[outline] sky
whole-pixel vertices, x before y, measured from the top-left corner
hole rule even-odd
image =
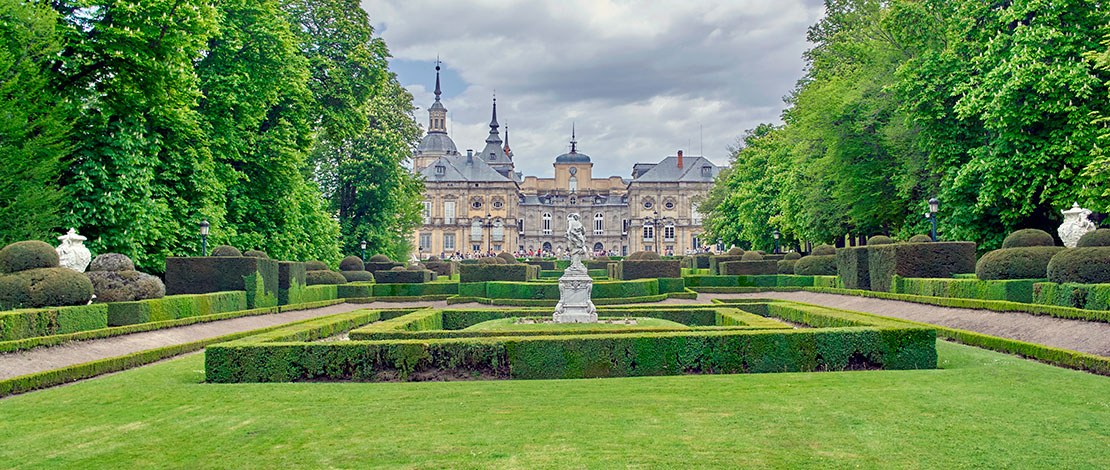
[[[729,150],[746,131],[763,122],[781,123],[783,99],[803,74],[806,31],[823,13],[823,0],[698,0],[676,1],[557,0],[450,0],[361,0],[377,33],[386,41],[392,55],[389,66],[416,101],[418,122],[427,127],[427,109],[433,102],[436,57],[443,61],[441,75],[442,99],[449,112],[448,131],[460,151],[480,150],[489,131],[492,98],[497,97],[497,116],[503,138],[507,126],[517,169],[526,175],[551,176],[555,157],[569,151],[572,125],[577,135],[578,151],[592,157],[594,177],[630,176],[633,163],[658,161],[683,149],[685,155],[704,155],[718,165],[728,164]]]

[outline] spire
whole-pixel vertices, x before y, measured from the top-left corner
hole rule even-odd
[[[570,153],[577,153],[576,150],[576,144],[577,144],[575,132],[575,125],[573,121],[572,124],[572,138],[570,142],[571,146],[571,150]]]
[[[492,134],[496,133],[499,126],[497,122],[496,113],[496,97],[494,93],[493,102],[492,119],[489,125],[491,129],[490,133]]]
[[[436,102],[439,102],[441,94],[442,94],[440,84],[440,72],[441,68],[440,66],[441,62],[438,56],[437,57],[435,71],[436,69],[436,80],[435,89],[434,93]]]

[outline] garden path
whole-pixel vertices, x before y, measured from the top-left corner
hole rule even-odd
[[[120,356],[136,352],[211,338],[238,332],[246,331],[365,308],[397,308],[432,305],[438,307],[446,307],[446,301],[434,302],[377,302],[366,304],[345,303],[319,308],[236,318],[105,338],[71,342],[55,346],[35,348],[27,351],[0,354],[0,380],[27,374],[51,370],[86,362]]]
[[[796,292],[766,292],[746,294],[700,294],[697,300],[707,302],[714,298],[770,298],[795,301],[910,320],[1050,346],[1110,357],[1110,323],[1066,319],[1016,312],[999,312],[988,310],[944,307],[901,301],[833,294],[800,291]]]

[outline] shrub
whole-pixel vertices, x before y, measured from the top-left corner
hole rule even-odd
[[[434,275],[431,271],[419,269],[413,270],[403,268],[398,270],[380,271],[376,277],[376,282],[380,284],[404,284],[427,283],[432,281]]]
[[[751,261],[732,261],[721,264],[721,275],[770,275],[777,274],[778,270],[778,261],[774,260],[760,260]],[[746,252],[744,257],[754,254],[760,256],[755,252]]]
[[[959,273],[969,273],[974,271],[976,260],[976,245],[972,242],[937,242],[933,243],[910,243],[872,246],[868,248],[868,266],[870,286],[872,291],[891,292],[892,279],[895,275],[908,278],[947,278]]]
[[[909,238],[908,243],[929,243],[933,242],[931,235],[918,234],[913,236]]]
[[[676,278],[681,277],[681,262],[677,260],[647,259],[626,259],[617,263],[617,271],[618,279],[623,280],[628,280],[652,278]],[[654,253],[658,258],[658,254]]]
[[[630,261],[658,260],[662,259],[658,253],[651,251],[637,251],[628,256],[625,260]]]
[[[1042,279],[1046,277],[1047,267],[1052,257],[1065,248],[1053,246],[1029,246],[1016,248],[1008,248],[991,251],[983,256],[976,264],[976,277],[981,280],[1036,279]]]
[[[724,253],[724,255],[731,256],[742,256],[745,252],[742,248],[738,247],[732,247]]]
[[[763,261],[763,255],[758,252],[745,252],[741,257],[741,261],[747,262],[752,261]]]
[[[44,242],[36,240],[30,240],[13,243],[6,246],[0,251],[0,273],[13,273],[33,269],[59,267],[59,256],[53,247]]]
[[[87,304],[93,295],[93,287],[89,279],[79,272],[66,268],[58,267],[54,268],[41,268],[23,271],[14,275],[29,278],[29,296],[30,304],[26,307],[38,307],[80,305]]]
[[[369,260],[369,262],[380,263],[390,263],[393,261],[386,255],[382,254],[378,254],[372,256]]]
[[[434,272],[439,276],[450,277],[458,272],[457,263],[449,261],[429,260],[425,262],[425,266],[430,270]]]
[[[794,275],[816,276],[833,275],[837,275],[837,257],[834,255],[811,255],[802,258],[796,261],[794,267]],[[813,251],[816,253],[817,249]]]
[[[89,271],[134,271],[135,269],[133,261],[125,255],[117,253],[105,253],[95,257],[90,264]]]
[[[496,256],[505,260],[506,264],[517,264],[518,262],[515,256],[507,252],[501,252]]]
[[[1023,247],[1048,246],[1055,245],[1053,237],[1045,231],[1037,229],[1023,229],[1012,232],[1004,240],[1002,246],[1003,249]]]
[[[882,235],[876,235],[867,239],[866,245],[881,245],[894,243],[892,239],[886,236]]]
[[[302,303],[307,301],[305,296],[306,278],[306,271],[305,267],[306,263],[290,261],[280,261],[278,264],[278,305],[284,305]]]
[[[790,252],[785,254],[783,259],[786,260],[797,260],[801,258],[800,254],[796,252]]]
[[[371,272],[365,271],[350,271],[344,270],[339,273],[349,282],[370,282],[374,281],[374,277]]]
[[[132,301],[148,299],[162,298],[165,294],[165,286],[159,278],[151,275],[133,270],[124,271],[90,271],[84,274],[91,281],[95,296],[94,301],[98,303]]]
[[[537,258],[533,258],[532,260],[528,260],[523,263],[538,266],[542,270],[556,270],[556,265],[555,261],[541,260]]]
[[[837,250],[836,259],[836,266],[837,274],[842,281],[845,289],[870,289],[870,276],[868,266],[868,246],[858,246],[856,247],[847,247]],[[869,246],[879,246],[884,244],[871,244],[869,240]]]
[[[316,270],[306,272],[306,282],[308,286],[317,285],[333,285],[346,284],[347,282],[346,278],[338,272],[327,270]]]
[[[500,257],[495,256],[493,257],[485,257],[478,259],[478,264],[483,266],[496,265],[503,265],[507,264],[505,260]]]
[[[354,256],[347,256],[340,261],[339,266],[340,271],[365,271],[365,265],[361,258]]]
[[[1087,284],[1110,283],[1110,247],[1097,247],[1090,247],[1067,249],[1062,250],[1052,257],[1047,266],[1047,277],[1050,283],[1076,283]]]
[[[316,260],[312,260],[305,263],[305,271],[330,271],[330,269],[325,263]]]
[[[499,264],[465,264],[460,266],[460,282],[464,283],[490,281],[518,281],[522,282],[537,278],[539,275],[539,267],[534,265],[524,264],[515,264],[511,265]]]
[[[1087,233],[1082,236],[1077,243],[1077,248],[1082,247],[1103,247],[1110,246],[1110,229],[1105,228],[1099,229]]]
[[[790,275],[794,274],[794,267],[797,260],[789,259],[785,259],[777,262],[777,273]]]
[[[606,255],[600,255],[592,258],[595,261],[603,261],[607,262],[612,261],[610,257]]]
[[[269,259],[269,256],[265,252],[258,250],[250,250],[243,252],[243,256],[260,258]]]
[[[828,256],[835,255],[836,252],[836,248],[832,246],[827,244],[822,244],[824,245],[819,245],[813,249],[810,255],[815,256]]]
[[[220,257],[239,257],[243,256],[241,252],[236,248],[232,246],[228,245],[221,245],[214,247],[210,255]]]
[[[168,257],[166,261],[165,285],[167,295],[190,294],[201,294],[226,291],[246,291],[247,307],[251,309],[278,305],[278,285],[279,269],[277,260],[249,257]]]

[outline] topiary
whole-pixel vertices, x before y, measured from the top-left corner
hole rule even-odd
[[[511,254],[507,252],[501,252],[496,256],[505,260],[506,264],[517,264],[518,262],[516,258]]]
[[[406,270],[404,266],[395,266],[391,268],[390,267],[389,271],[404,271]]]
[[[29,282],[28,304],[24,306],[34,308],[41,307],[77,305],[86,305],[93,296],[93,287],[91,281],[83,274],[67,268],[56,267],[54,268],[41,268],[22,271],[13,275],[26,278]]]
[[[991,251],[983,256],[976,264],[976,277],[981,280],[1036,279],[1046,278],[1047,274],[1047,267],[1050,261],[1064,247],[1046,246],[1033,246],[1029,247],[1010,248]]]
[[[339,265],[340,271],[365,271],[365,265],[363,261],[359,257],[355,256],[347,256],[340,261]]]
[[[633,261],[660,260],[661,256],[657,252],[651,251],[637,251],[628,256],[625,260]]]
[[[316,270],[306,272],[306,285],[329,285],[346,284],[347,280],[338,272],[327,270]]]
[[[745,251],[739,247],[732,247],[727,252],[726,250],[725,255],[730,256],[741,256],[743,255]]]
[[[504,259],[500,257],[495,256],[493,257],[485,257],[477,259],[477,264],[482,265],[502,265],[506,264]]]
[[[341,275],[349,282],[365,282],[374,280],[372,273],[364,270],[358,271],[340,271],[340,275]]]
[[[762,254],[758,252],[746,252],[741,256],[741,261],[761,261],[764,259]]]
[[[250,250],[243,252],[242,256],[249,257],[253,257],[258,258],[269,259],[269,256],[265,252],[258,250]]]
[[[783,259],[786,260],[797,260],[801,258],[800,254],[796,252],[790,252],[785,254]]]
[[[866,245],[879,245],[892,244],[893,240],[889,237],[884,235],[876,235],[867,239]]]
[[[388,263],[393,261],[386,255],[382,254],[378,254],[372,256],[369,260],[369,262],[380,263]]]
[[[911,237],[908,241],[910,243],[929,243],[933,242],[932,238],[928,235],[919,234]]]
[[[324,263],[317,260],[307,261],[305,267],[306,271],[330,271],[330,268]]]
[[[1084,234],[1078,241],[1076,247],[1103,247],[1110,246],[1110,229],[1104,228],[1093,231]]]
[[[600,255],[592,258],[594,259],[592,260],[599,261],[611,261],[610,257],[606,255]]]
[[[794,265],[794,274],[799,275],[837,275],[836,255],[810,255],[797,260]],[[814,253],[818,252],[815,248]]]
[[[823,244],[816,247],[812,250],[811,255],[814,256],[824,256],[835,255],[836,251],[835,247],[827,244]]]
[[[1042,230],[1036,229],[1023,229],[1012,232],[1003,240],[1002,249],[1023,247],[1044,246],[1055,246],[1054,238],[1048,233]]]
[[[405,270],[410,271],[422,271],[427,270],[423,265],[416,263],[417,264],[412,264],[405,267]]]
[[[106,302],[113,302],[132,301],[165,297],[165,286],[159,278],[151,275],[133,270],[121,270],[119,271],[94,271],[86,272],[85,276],[91,281],[95,296],[94,301],[99,303]]]
[[[118,253],[104,253],[94,258],[90,264],[89,271],[134,271],[135,269],[133,261],[125,255]]]
[[[1105,283],[1110,283],[1110,247],[1099,246],[1068,249],[1061,250],[1049,261],[1047,268],[1047,277],[1050,283],[1064,283],[1071,282],[1088,284]]]
[[[222,245],[214,247],[211,253],[211,256],[224,257],[239,257],[243,256],[241,252],[236,248],[232,246],[228,245]]]
[[[777,266],[777,270],[778,274],[785,274],[790,275],[794,274],[795,268],[796,260],[790,259],[786,259],[778,261]]]
[[[9,244],[0,251],[0,273],[13,273],[31,269],[59,267],[59,258],[55,248],[44,242],[36,240],[29,240]]]

